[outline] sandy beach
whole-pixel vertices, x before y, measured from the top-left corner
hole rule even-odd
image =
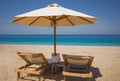
[[[94,77],[93,81],[120,81],[120,46],[57,46],[57,53],[60,53],[60,55],[65,54],[85,55],[90,55],[95,57],[92,66],[93,71],[94,69]],[[53,53],[53,46],[51,45],[7,45],[1,44],[0,47],[0,81],[16,81],[16,74],[15,69],[19,67],[20,66],[24,65],[26,63],[15,53],[19,52],[23,52],[38,53],[43,53],[47,59],[50,59],[51,57],[51,53]],[[61,75],[56,74],[53,78],[46,78],[45,81],[63,81],[63,79]],[[73,81],[72,77],[68,77],[72,79],[68,80],[69,81]],[[77,79],[74,78],[74,81],[77,81]],[[61,59],[62,61],[62,56]],[[48,74],[47,76],[49,76]]]

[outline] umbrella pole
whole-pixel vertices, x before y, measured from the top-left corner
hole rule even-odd
[[[54,19],[54,54],[56,57],[56,21]]]

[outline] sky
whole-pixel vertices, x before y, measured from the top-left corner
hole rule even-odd
[[[98,18],[98,20],[93,24],[83,25],[79,25],[72,27],[57,27],[57,34],[64,34],[85,35],[91,34],[94,35],[117,35],[119,34],[120,36],[120,0],[0,0],[0,35],[32,35],[30,34],[39,35],[44,35],[42,34],[52,35],[53,33],[53,28],[51,27],[34,27],[21,25],[12,23],[12,18],[13,20],[14,16],[25,13],[26,12],[41,8],[46,7],[44,6],[54,3],[60,4],[59,5],[64,7],[70,9],[87,14]]]

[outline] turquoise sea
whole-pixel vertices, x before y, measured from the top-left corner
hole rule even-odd
[[[88,46],[92,45],[93,46],[120,46],[120,35],[57,35],[57,45],[79,45],[77,46],[81,45],[80,46],[84,45]],[[53,42],[53,35],[0,35],[0,44],[24,44],[28,45],[26,44],[35,45],[51,45],[55,44]]]

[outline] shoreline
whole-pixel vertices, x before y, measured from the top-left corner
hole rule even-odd
[[[97,46],[100,47],[98,46],[103,47],[120,47],[120,45],[55,45],[58,46],[81,46],[79,47],[83,46],[90,47],[88,46],[97,47]],[[55,46],[53,45],[47,45],[43,44],[45,45],[39,44],[0,44],[1,45],[24,45],[28,46],[26,45],[31,46],[29,45],[38,46]]]
[[[96,69],[96,71],[100,76],[95,75],[95,81],[119,81],[120,79],[120,50],[120,46],[69,46],[57,45],[57,53],[60,53],[61,59],[62,61],[62,54],[70,54],[81,55],[85,55],[94,56],[93,64],[92,65],[93,69]],[[15,81],[16,79],[16,72],[14,70],[19,67],[25,64],[25,62],[15,53],[20,52],[37,53],[43,53],[47,59],[51,59],[51,54],[52,54],[54,50],[53,51],[54,46],[52,45],[24,45],[6,44],[0,44],[0,73],[0,80],[3,81]],[[44,81],[53,81],[55,80],[47,79]],[[70,78],[72,79],[68,81],[73,81],[74,79]],[[59,76],[55,76],[58,78],[59,78]],[[62,79],[61,81],[63,81]]]

